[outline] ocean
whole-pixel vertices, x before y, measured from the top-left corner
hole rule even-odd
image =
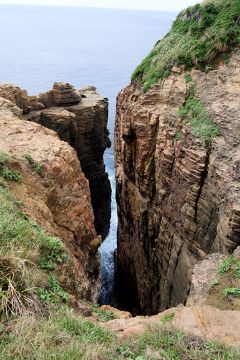
[[[169,30],[176,13],[162,12],[71,7],[15,5],[0,5],[0,22],[1,26],[0,37],[0,82],[13,83],[27,90],[31,95],[49,90],[55,81],[61,81],[68,82],[78,88],[84,85],[95,85],[99,93],[109,98],[109,123],[110,137],[113,143],[114,122],[115,114],[115,100],[118,92],[129,83],[132,72],[139,63],[149,52],[157,41]],[[105,162],[112,186],[112,215],[110,233],[100,248],[101,258],[101,268],[103,280],[102,301],[107,303],[111,302],[113,287],[114,265],[114,251],[116,247],[117,214],[115,200],[114,161],[113,146],[105,152]]]

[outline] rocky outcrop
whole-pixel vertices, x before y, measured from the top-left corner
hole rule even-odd
[[[108,136],[107,124],[108,112],[108,100],[97,94],[95,87],[91,86],[86,87],[80,90],[76,90],[73,86],[67,83],[55,83],[52,90],[37,96],[28,96],[26,91],[12,85],[6,84],[0,86],[0,95],[13,102],[22,109],[26,119],[41,124],[50,129],[55,130],[58,134],[61,140],[68,142],[77,152],[81,165],[83,171],[89,182],[91,194],[91,200],[94,212],[94,222],[97,233],[101,235],[104,239],[109,231],[111,212],[111,189],[109,179],[104,167],[103,156],[105,149],[111,145]]]
[[[8,100],[0,97],[0,151],[6,153],[10,156],[11,170],[21,174],[21,182],[8,182],[11,191],[24,207],[24,212],[36,223],[44,228],[51,235],[59,236],[66,244],[78,274],[77,278],[81,287],[82,296],[89,299],[96,300],[98,295],[99,287],[98,275],[99,271],[98,247],[101,241],[94,228],[94,219],[90,197],[89,184],[81,168],[76,151],[65,142],[61,141],[55,132],[35,123],[24,120],[18,107]]]
[[[118,235],[118,289],[121,303],[123,307],[136,313],[152,314],[181,303],[185,303],[190,287],[192,269],[197,261],[214,252],[230,253],[240,244],[240,153],[239,149],[240,115],[239,97],[240,87],[240,53],[237,48],[227,64],[220,61],[216,69],[206,72],[193,69],[190,74],[180,68],[165,79],[161,81],[144,94],[140,84],[137,80],[119,93],[117,104],[117,113],[115,133],[115,149],[118,211],[119,218]],[[210,147],[196,133],[189,123],[182,119],[178,112],[189,97],[189,88],[187,83],[190,79],[195,86],[196,95],[215,125],[220,129],[221,136],[213,139]]]
[[[185,307],[178,307],[169,309],[157,315],[149,317],[138,316],[133,318],[122,318],[110,321],[105,325],[116,333],[119,338],[124,339],[128,339],[135,334],[135,335],[139,335],[144,332],[149,331],[149,327],[154,327],[161,329],[175,329],[190,335],[227,344],[238,347],[240,346],[240,340],[239,335],[240,327],[239,323],[240,315],[240,311],[224,311],[208,306],[201,306]]]

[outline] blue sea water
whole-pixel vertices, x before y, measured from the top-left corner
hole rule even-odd
[[[109,126],[111,141],[113,138],[116,94],[127,84],[134,69],[153,46],[168,30],[176,14],[174,13],[146,11],[102,9],[73,7],[0,5],[0,82],[10,82],[28,90],[29,94],[36,94],[50,89],[55,81],[63,81],[71,83],[77,88],[88,84],[95,85],[100,93],[109,98]],[[108,236],[101,246],[103,284],[107,289],[103,293],[103,302],[108,302],[111,291],[110,285],[113,281],[113,254],[116,247],[117,214],[115,200],[114,165],[113,147],[105,152],[105,163],[111,182],[113,191],[111,228]]]

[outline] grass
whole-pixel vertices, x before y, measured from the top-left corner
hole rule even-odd
[[[218,268],[218,274],[217,278],[213,280],[210,286],[208,298],[206,304],[222,309],[236,310],[240,310],[240,260],[232,255],[222,261]]]
[[[210,118],[204,105],[199,98],[198,99],[195,93],[195,86],[191,79],[190,75],[186,75],[185,79],[188,85],[188,96],[185,102],[179,110],[178,115],[183,119],[184,123],[190,125],[193,134],[202,139],[205,143],[206,147],[211,147],[212,139],[221,135],[219,128],[213,122],[211,118]]]
[[[31,155],[32,154],[26,154],[22,157],[24,157],[24,159],[26,159],[30,166],[34,169],[37,174],[41,175],[42,171],[42,165],[39,163],[34,161]]]
[[[7,360],[14,359],[19,360],[25,359],[46,360],[50,359],[69,360],[79,359],[88,360],[112,360],[119,359],[138,360],[157,359],[182,360],[193,360],[202,359],[221,360],[219,359],[233,360],[239,358],[240,352],[236,349],[224,346],[212,341],[204,341],[198,337],[189,335],[185,335],[181,332],[163,329],[163,325],[152,327],[140,336],[131,336],[127,339],[123,340],[118,339],[112,332],[80,316],[74,311],[66,307],[64,307],[47,316],[23,315],[8,322],[8,325],[1,328],[0,346],[1,360]]]
[[[60,281],[66,267],[71,269],[71,264],[67,250],[61,239],[49,235],[39,226],[31,221],[24,211],[24,204],[12,196],[9,183],[0,174],[0,320],[0,351],[2,360],[21,360],[25,359],[46,360],[50,359],[65,360],[81,359],[86,360],[105,360],[121,359],[144,360],[157,358],[174,359],[237,359],[240,355],[237,350],[229,348],[210,342],[205,342],[200,339],[187,336],[175,331],[164,331],[164,324],[170,325],[174,314],[170,313],[164,317],[157,328],[151,329],[141,336],[136,336],[126,340],[120,340],[110,331],[90,319],[83,318],[72,307],[71,299],[73,288],[72,281],[77,280],[69,275],[70,285],[66,290]],[[107,322],[113,318],[112,312],[100,309],[96,309],[99,320]],[[0,153],[0,164],[6,164],[12,172],[10,158],[5,154]],[[236,275],[239,274],[239,267],[236,267]]]
[[[58,275],[66,276],[67,271],[73,273],[71,260],[68,255],[67,249],[61,239],[49,235],[26,215],[23,208],[24,204],[12,196],[10,191],[9,184],[6,180],[3,173],[0,173],[0,314],[1,318],[8,318],[12,316],[20,315],[28,310],[38,313],[45,312],[47,305],[66,303],[69,299],[70,295],[64,290],[58,280]],[[0,168],[7,165],[10,173],[12,173],[11,164],[13,160],[4,153],[0,153]],[[77,291],[73,284],[76,279],[72,275],[68,291]],[[65,270],[59,271],[63,265]],[[18,160],[14,159],[13,166]]]
[[[28,308],[31,301],[33,302],[32,309],[38,305],[43,298],[40,294],[44,291],[50,291],[52,303],[66,302],[67,294],[63,291],[58,283],[54,273],[47,275],[48,271],[57,269],[59,264],[67,263],[68,259],[67,255],[67,251],[60,239],[48,235],[26,217],[23,217],[15,200],[11,195],[8,189],[0,189],[0,269],[1,273],[0,280],[0,314],[7,317],[11,315],[17,315],[23,312]],[[40,301],[35,300],[38,295]]]
[[[162,317],[160,321],[164,324],[170,321],[174,318],[175,314],[173,313],[168,313],[170,314],[166,314],[166,315]]]
[[[5,166],[3,166],[2,171],[2,177],[8,181],[10,181],[21,182],[21,178],[20,174],[9,169],[9,167]]]
[[[98,316],[99,320],[106,322],[114,319],[115,318],[113,312],[108,310],[101,309],[95,308],[94,311]]]
[[[227,273],[231,268],[233,264],[234,260],[234,257],[233,256],[229,256],[228,258],[223,261],[220,265],[218,269],[218,272],[221,274]]]
[[[55,311],[51,316],[38,317],[26,315],[13,320],[8,323],[8,327],[3,332],[0,341],[0,351],[2,360],[13,359],[47,359],[62,359],[66,360],[81,359],[104,359],[109,350],[108,349],[115,340],[115,336],[109,331],[79,316],[68,308],[63,308]]]
[[[150,53],[135,70],[132,76],[132,80],[138,80],[142,85],[143,92],[145,92],[160,80],[169,76],[173,66],[182,66],[188,69],[194,67],[203,70],[214,68],[221,54],[227,59],[228,55],[240,42],[240,4],[239,0],[223,0],[215,1],[214,0],[204,2],[188,8],[180,13],[174,22],[171,30],[162,40],[158,41],[153,49]]]

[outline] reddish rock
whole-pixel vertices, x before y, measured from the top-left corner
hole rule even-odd
[[[65,142],[61,141],[55,132],[36,123],[28,121],[22,118],[21,114],[16,114],[16,106],[8,100],[0,98],[0,150],[15,157],[11,164],[12,169],[20,172],[22,181],[18,183],[12,183],[10,186],[17,199],[23,202],[24,210],[31,219],[44,228],[50,234],[58,236],[64,240],[74,263],[78,274],[77,278],[81,285],[82,296],[88,299],[97,300],[99,285],[98,277],[99,273],[99,261],[97,249],[100,242],[94,227],[94,219],[90,197],[89,184],[81,168],[76,151]],[[39,171],[35,171],[38,164]],[[26,156],[32,160],[26,160]]]
[[[180,307],[172,308],[155,316],[147,317],[138,316],[133,318],[112,320],[107,322],[105,326],[115,332],[120,338],[127,339],[133,335],[139,335],[144,332],[149,331],[149,327],[153,326],[163,330],[164,329],[173,329],[178,330],[190,335],[198,336],[204,339],[213,340],[233,346],[240,347],[240,339],[239,335],[240,331],[240,311],[224,311],[208,306],[195,306],[193,307]],[[168,314],[172,314],[172,319],[167,321],[164,320]]]
[[[101,235],[104,239],[109,231],[111,212],[111,188],[110,184],[103,160],[103,156],[105,149],[111,145],[108,135],[107,125],[108,115],[108,100],[97,94],[95,87],[90,86],[77,90],[71,85],[67,83],[54,83],[52,90],[37,96],[28,96],[26,91],[12,85],[6,84],[0,86],[0,95],[14,102],[24,112],[26,119],[39,123],[57,132],[61,140],[68,142],[77,152],[83,171],[89,182],[91,193],[91,200],[94,212],[94,222],[97,233]]]
[[[118,236],[118,289],[121,302],[124,308],[137,313],[152,314],[186,301],[190,288],[192,270],[196,262],[212,252],[231,253],[240,243],[240,166],[239,138],[240,128],[240,105],[239,101],[240,85],[240,56],[237,52],[231,58],[228,64],[219,65],[219,68],[208,73],[192,70],[191,76],[196,86],[196,94],[202,101],[213,121],[220,129],[222,136],[213,140],[211,151],[207,149],[203,140],[194,135],[189,126],[176,114],[187,98],[187,91],[184,72],[181,74],[175,73],[151,88],[147,93],[143,94],[140,86],[136,81],[120,92],[117,102],[117,112],[115,134],[115,150],[118,212],[119,217]]]

